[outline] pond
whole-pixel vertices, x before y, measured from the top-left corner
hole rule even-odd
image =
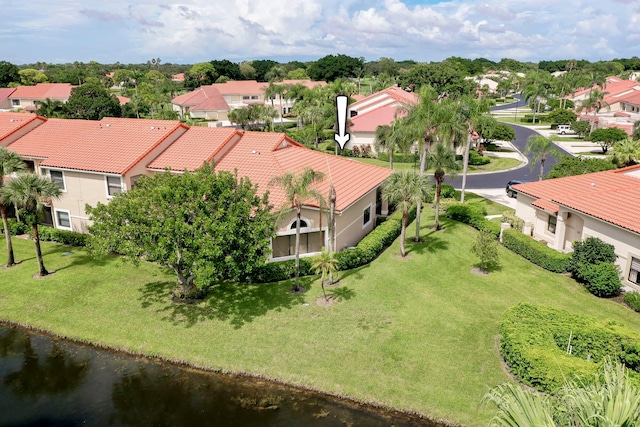
[[[206,426],[336,426],[438,426],[424,420],[360,405],[316,393],[312,393],[261,380],[193,370],[169,364],[106,351],[53,338],[17,328],[0,325],[0,426]]]

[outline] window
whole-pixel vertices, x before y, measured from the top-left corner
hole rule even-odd
[[[122,191],[121,178],[122,177],[116,176],[108,176],[106,177],[107,185],[107,192],[108,196],[113,196],[118,193]]]
[[[243,100],[249,100],[250,98],[250,97],[245,95],[245,96],[242,97]]]
[[[20,99],[12,99],[12,106],[20,106]]]
[[[309,226],[308,225],[306,221],[302,219],[300,221],[300,228],[304,228]],[[295,221],[291,224],[290,229],[296,229],[296,221]]]
[[[368,207],[364,209],[363,214],[363,227],[367,226],[371,221],[371,205],[368,206]]]
[[[56,209],[55,211],[56,227],[60,229],[72,230],[70,211],[58,210]]]
[[[64,175],[62,171],[58,171],[50,170],[49,173],[51,179],[54,184],[59,187],[62,191],[66,191],[64,176]]]
[[[549,215],[548,221],[548,225],[547,230],[552,233],[555,234],[557,221],[557,217]]]
[[[252,100],[256,100],[260,98],[259,97],[258,95],[252,95],[251,98]]]
[[[291,256],[295,256],[295,243],[296,237],[294,233],[290,235],[280,236],[275,237],[272,242],[272,254],[273,258]],[[312,253],[316,253],[321,251],[324,242],[325,234],[324,230],[320,236],[320,232],[305,233],[301,233],[300,238],[300,254]]]
[[[633,283],[640,284],[640,258],[631,257],[631,264],[629,272],[628,280]]]

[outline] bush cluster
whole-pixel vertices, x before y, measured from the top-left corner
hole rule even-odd
[[[589,237],[582,242],[578,241],[574,242],[569,269],[576,280],[584,284],[587,289],[593,294],[600,297],[611,297],[619,294],[621,289],[620,273],[618,268],[614,263],[616,259],[615,250],[614,246],[604,242],[600,239],[595,237]]]
[[[515,213],[511,211],[504,211],[502,215],[502,219],[501,222],[510,224],[512,228],[516,230],[521,232],[523,228],[524,222],[522,219],[515,215]]]
[[[491,162],[491,158],[482,156],[477,150],[474,149],[469,151],[469,165],[477,166],[484,165],[485,165]],[[456,159],[458,160],[462,160],[463,156],[461,155],[456,155]]]
[[[533,114],[525,114],[523,118],[520,118],[520,121],[526,123],[532,123],[533,121]],[[547,115],[545,114],[536,114],[535,119],[536,119],[536,123],[541,122],[543,122],[547,121]]]
[[[504,246],[535,264],[547,270],[558,273],[563,273],[568,272],[571,255],[561,253],[534,239],[513,229],[508,229],[503,232],[503,242]]]
[[[500,233],[501,227],[499,223],[491,221],[485,218],[486,210],[481,204],[470,202],[472,203],[455,203],[448,206],[446,211],[445,216],[451,219],[468,224],[481,231],[486,231],[492,233],[497,238]]]
[[[609,321],[598,321],[593,318],[582,316],[559,310],[528,304],[520,304],[507,310],[501,324],[501,338],[500,345],[503,357],[513,374],[524,383],[545,392],[553,392],[567,380],[580,376],[585,378],[597,370],[598,364],[606,357],[610,357],[613,361],[622,362],[631,370],[636,383],[639,377],[636,373],[640,368],[640,353],[639,336],[632,331]]]
[[[397,211],[383,221],[378,221],[379,225],[360,241],[356,247],[344,249],[336,253],[338,271],[359,267],[371,262],[399,236],[401,230],[402,212]],[[268,263],[255,269],[247,280],[254,283],[264,283],[287,280],[295,276],[295,260]],[[311,258],[300,258],[300,276],[304,276],[314,274],[311,264]],[[409,212],[409,222],[415,218],[415,208]]]
[[[51,241],[73,246],[86,246],[89,236],[90,235],[66,230],[62,230],[47,226],[38,226],[39,234],[40,241]],[[33,238],[31,231],[29,236]]]
[[[455,197],[455,188],[452,186],[448,184],[442,184],[441,189],[441,199],[451,199]],[[435,197],[436,188],[437,190],[437,185],[433,183],[432,192]]]
[[[623,301],[632,309],[637,312],[640,312],[640,293],[636,292],[626,292],[623,297]]]
[[[10,233],[13,236],[25,234],[29,233],[29,228],[26,224],[22,223],[13,218],[9,218],[8,221]],[[3,222],[0,221],[0,233],[4,234],[4,229]]]

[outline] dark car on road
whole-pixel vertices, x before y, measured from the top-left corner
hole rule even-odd
[[[516,198],[518,196],[517,195],[516,191],[511,188],[513,185],[522,184],[523,182],[524,181],[516,180],[509,180],[506,186],[506,192],[508,196],[512,198]]]

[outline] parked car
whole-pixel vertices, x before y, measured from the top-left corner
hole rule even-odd
[[[559,124],[557,127],[557,132],[562,135],[569,134],[575,134],[575,131],[572,130],[570,125],[568,124]]]
[[[516,180],[509,180],[506,186],[506,192],[509,198],[515,198],[518,196],[517,195],[516,191],[511,188],[513,185],[522,184],[523,182],[524,181]]]

